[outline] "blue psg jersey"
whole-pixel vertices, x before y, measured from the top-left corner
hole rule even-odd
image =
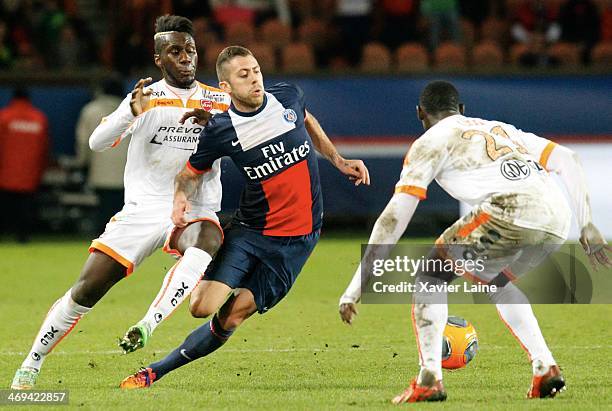
[[[247,113],[241,112],[232,104],[229,110],[212,117],[200,136],[197,151],[190,157],[187,166],[196,173],[206,173],[217,158],[229,156],[247,180],[235,219],[241,225],[271,236],[292,236],[305,235],[320,228],[323,210],[317,160],[314,146],[305,126],[305,104],[302,90],[295,85],[280,83],[266,89],[262,106],[256,111]]]

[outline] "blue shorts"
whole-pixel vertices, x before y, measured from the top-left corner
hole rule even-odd
[[[267,236],[257,232],[233,225],[225,233],[224,243],[205,273],[203,279],[222,282],[233,289],[240,288],[247,288],[253,293],[258,311],[263,314],[274,306],[288,293],[319,239],[320,229],[307,235],[287,237]]]

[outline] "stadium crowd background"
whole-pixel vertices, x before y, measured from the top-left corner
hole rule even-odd
[[[609,173],[605,156],[612,150],[612,108],[609,96],[612,68],[612,0],[145,0],[0,0],[0,109],[10,105],[12,95],[29,91],[31,101],[48,119],[43,128],[46,142],[38,151],[49,149],[49,161],[40,161],[28,145],[18,149],[3,128],[0,133],[0,197],[6,205],[15,198],[14,187],[6,187],[5,181],[18,181],[27,162],[31,162],[31,176],[42,175],[40,186],[14,204],[13,210],[31,215],[29,227],[37,232],[78,232],[96,236],[122,203],[122,164],[127,146],[100,154],[89,151],[86,139],[100,119],[114,109],[139,77],[159,78],[159,70],[152,64],[154,19],[161,14],[181,14],[193,20],[199,58],[198,79],[215,86],[214,62],[220,50],[231,43],[250,47],[258,59],[268,82],[291,79],[306,91],[309,106],[345,155],[365,159],[370,168],[374,185],[356,190],[337,180],[323,161],[321,167],[327,226],[366,229],[383,208],[394,186],[401,161],[411,140],[423,131],[412,114],[414,100],[427,79],[443,77],[456,83],[468,104],[468,114],[504,120],[547,137],[572,145],[586,162],[588,178],[599,186],[598,178]],[[459,216],[460,206],[434,183],[411,225],[411,234],[435,235]],[[591,191],[595,213],[605,214],[611,205],[612,197],[606,188]],[[0,217],[0,240],[6,238],[7,225],[26,230],[12,212]],[[242,184],[237,170],[227,161],[222,179],[229,188]],[[224,212],[237,205],[239,190],[224,190]],[[17,239],[27,239],[27,233],[17,231]],[[612,220],[603,231],[612,234]],[[13,113],[24,112],[23,106],[12,109]]]
[[[17,71],[46,69],[74,71],[93,67],[116,70],[124,74],[134,74],[151,67],[153,21],[156,16],[171,13],[188,16],[193,19],[201,69],[211,71],[219,50],[226,44],[241,44],[252,48],[267,72],[308,73],[319,70],[342,72],[349,70],[378,73],[423,71],[432,67],[447,70],[473,68],[499,69],[504,66],[584,68],[590,67],[609,68],[612,61],[612,3],[608,0],[269,0],[109,0],[5,0],[0,3],[0,69]]]

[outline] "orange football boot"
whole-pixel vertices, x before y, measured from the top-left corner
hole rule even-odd
[[[427,402],[440,401],[446,401],[447,395],[441,381],[435,381],[434,385],[429,387],[418,385],[416,379],[414,379],[406,390],[401,394],[393,398],[392,402],[396,404],[418,402],[429,401]]]
[[[566,389],[565,381],[557,364],[549,367],[548,372],[541,376],[533,376],[532,384],[527,394],[527,398],[546,398],[548,397],[553,398],[558,393]]]
[[[120,388],[125,389],[137,389],[150,387],[153,382],[155,381],[156,375],[151,368],[143,368],[134,374],[125,378],[120,384]]]

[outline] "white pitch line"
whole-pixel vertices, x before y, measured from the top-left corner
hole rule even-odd
[[[303,352],[338,352],[361,351],[376,351],[380,352],[385,351],[393,352],[393,348],[379,349],[374,349],[359,347],[354,348],[344,348],[340,349],[328,348],[295,348],[277,349],[273,348],[267,349],[226,349],[222,352],[245,353],[280,353]],[[122,351],[118,350],[103,350],[99,351],[80,350],[76,351],[54,351],[51,355],[123,355]],[[612,345],[592,345],[588,346],[551,346],[550,348],[554,350],[561,350],[565,349],[574,350],[587,350],[612,349]],[[518,346],[510,346],[480,345],[479,350],[502,350],[513,349]],[[25,356],[28,352],[17,352],[8,351],[4,352],[0,352],[0,356]],[[150,354],[164,354],[170,352],[171,349],[164,351],[160,350],[150,351],[143,351],[143,353]]]

